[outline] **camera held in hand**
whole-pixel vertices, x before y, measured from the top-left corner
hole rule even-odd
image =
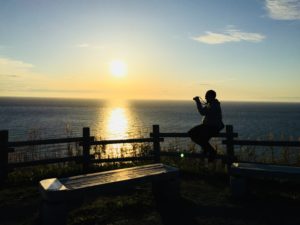
[[[200,96],[196,96],[192,99],[195,101],[201,100],[199,98],[199,97]]]

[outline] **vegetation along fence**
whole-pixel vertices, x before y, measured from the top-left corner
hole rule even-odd
[[[142,160],[154,160],[155,162],[159,162],[161,156],[180,157],[183,153],[180,152],[161,151],[160,142],[163,142],[165,138],[177,137],[182,138],[189,137],[187,133],[161,133],[158,125],[153,125],[153,129],[149,138],[128,139],[116,140],[104,140],[96,141],[94,137],[90,135],[90,131],[89,127],[83,128],[82,137],[76,137],[55,139],[9,142],[9,134],[8,130],[4,130],[0,131],[0,182],[6,179],[9,171],[13,168],[48,164],[74,161],[82,164],[83,172],[87,172],[89,170],[89,166],[93,163],[114,162]],[[15,147],[32,146],[43,145],[60,144],[63,143],[78,143],[82,148],[82,155],[57,158],[51,158],[22,162],[9,162],[8,158],[9,152],[13,152]],[[124,143],[152,143],[152,149],[149,155],[145,156],[114,158],[108,158],[104,159],[92,157],[90,150],[92,146],[115,144],[121,144]],[[300,147],[300,141],[261,141],[241,140],[233,139],[239,136],[233,130],[233,125],[227,125],[225,131],[215,136],[215,137],[225,139],[221,142],[226,146],[226,153],[223,155],[218,155],[217,158],[221,158],[227,164],[228,168],[235,159],[235,155],[234,146],[237,145],[250,146],[285,146]],[[199,153],[184,152],[184,158],[185,157],[201,158],[203,155]]]

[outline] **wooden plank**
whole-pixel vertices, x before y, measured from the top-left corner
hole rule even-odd
[[[155,162],[159,163],[160,161],[160,154],[161,148],[159,138],[160,140],[160,130],[159,125],[154,125],[152,126],[153,134],[153,139],[154,139],[153,143],[153,147],[155,159],[154,158]]]
[[[159,133],[159,136],[164,138],[169,137],[180,137],[184,138],[185,137],[189,137],[188,133]],[[223,138],[227,137],[227,134],[225,133],[220,133],[214,136],[215,137],[223,137]],[[238,137],[238,133],[233,133],[233,135],[232,133],[233,137]],[[150,133],[150,137],[153,137],[153,133]]]
[[[114,162],[118,162],[135,161],[142,161],[153,160],[154,158],[154,156],[143,156],[139,157],[131,157],[117,158],[113,158],[97,159],[93,159],[92,158],[91,163],[97,163]]]
[[[234,161],[235,157],[235,155],[233,140],[234,139],[233,132],[233,126],[231,125],[226,125],[226,141],[227,139],[226,147],[227,163],[227,170],[229,170],[231,166],[231,165]]]
[[[52,139],[42,140],[22,141],[10,142],[8,143],[8,147],[18,147],[36,145],[41,145],[54,144],[65,143],[80,142],[79,145],[83,145],[82,144],[83,137],[75,137],[73,138],[68,138]],[[153,142],[153,138],[149,138],[129,139],[122,139],[110,140],[106,140],[94,141],[94,137],[91,136],[91,145],[102,145],[109,144],[126,143],[130,143],[149,142]],[[161,142],[165,139],[161,138],[159,139]]]
[[[161,151],[161,156],[169,156],[173,157],[190,158],[207,158],[207,156],[205,156],[201,153],[182,152],[168,151],[169,152],[163,151]],[[227,157],[223,155],[217,155],[216,154],[215,159],[224,159]]]
[[[140,138],[138,139],[122,139],[110,140],[106,140],[94,141],[89,144],[94,145],[103,145],[110,144],[127,143],[139,143],[148,142],[152,142],[155,140],[152,138]],[[164,139],[162,138],[160,138],[159,141],[164,141]]]
[[[90,146],[91,148],[90,141],[90,128],[88,127],[84,127],[82,131],[82,137],[83,135],[82,144],[82,169],[84,173],[88,171],[90,166],[90,158],[91,160],[90,153]]]
[[[234,140],[231,142],[235,145],[244,145],[261,146],[271,146],[276,147],[274,146],[282,147],[280,146],[293,147],[298,147],[300,146],[300,142],[298,141],[261,141],[243,140]],[[225,140],[221,142],[224,144],[227,144],[228,142],[229,141]]]
[[[8,130],[1,130],[0,133],[0,184],[1,184],[7,179],[8,171],[8,154],[9,150],[8,146],[9,134]]]
[[[300,180],[300,167],[285,166],[268,164],[248,163],[233,163],[230,170],[230,175],[235,176],[249,177],[256,178],[280,178],[289,179],[291,178]]]
[[[189,137],[188,133],[159,133],[159,136],[162,137]],[[150,133],[150,137],[153,137],[153,133]]]
[[[168,177],[177,176],[179,171],[177,168],[172,167],[159,163],[127,168],[107,171],[103,172],[93,173],[71,177],[58,179],[53,178],[40,181],[40,188],[43,193],[44,197],[47,197],[47,192],[50,192],[51,197],[54,197],[54,192],[68,191],[85,190],[97,188],[99,191],[106,186],[113,185],[119,183],[149,180],[157,178],[161,176],[166,176]]]
[[[146,177],[159,175],[168,173],[169,172],[176,172],[179,170],[172,167],[168,167],[161,164],[152,164],[148,165],[129,168],[114,170],[96,173],[88,174],[81,176],[77,176],[64,179],[60,179],[60,181],[67,189],[72,190],[76,189],[87,188],[91,186],[95,186],[119,182],[129,181],[129,180],[145,178]]]
[[[39,145],[57,144],[63,143],[80,142],[84,139],[81,137],[75,137],[73,138],[67,138],[53,139],[41,140],[23,141],[9,142],[8,145],[10,147],[20,147],[24,146]],[[94,139],[94,137],[91,137],[91,141],[95,140]]]
[[[23,162],[9,163],[8,166],[10,168],[26,167],[40,165],[50,164],[57,163],[61,163],[73,161],[80,162],[82,161],[82,156],[73,156],[71,157],[66,157],[60,158],[48,159],[32,161],[27,162]]]
[[[73,161],[78,162],[82,162],[82,156],[71,156],[73,157],[68,157],[49,159],[40,160],[24,162],[9,163],[8,166],[10,169],[14,168],[27,167],[32,166],[49,164],[58,163],[70,162]],[[140,157],[133,157],[117,158],[97,159],[90,159],[91,163],[98,163],[113,162],[117,162],[136,161],[145,161],[149,160],[149,161],[154,159],[154,156],[142,156]]]

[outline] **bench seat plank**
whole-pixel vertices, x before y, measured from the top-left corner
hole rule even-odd
[[[61,197],[61,193],[81,191],[82,190],[87,191],[90,189],[96,189],[100,191],[118,184],[131,183],[136,181],[140,181],[165,179],[169,176],[170,178],[174,177],[178,175],[178,169],[176,168],[159,163],[134,167],[114,170],[94,173],[64,178],[59,179],[55,178],[48,179],[40,181],[40,189],[42,193],[43,198],[49,200],[50,198]]]
[[[289,179],[287,178],[299,179],[300,181],[300,167],[285,166],[277,165],[266,164],[250,163],[233,163],[231,167],[230,174],[232,176],[252,177],[254,178],[258,177],[269,178],[284,178]]]

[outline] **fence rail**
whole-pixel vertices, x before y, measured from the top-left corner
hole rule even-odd
[[[105,145],[109,144],[130,143],[140,143],[149,142],[153,142],[156,140],[153,138],[140,138],[138,139],[128,139],[112,140],[107,140],[95,141],[91,142],[91,145]],[[160,143],[161,142],[165,140],[163,138],[159,138]]]
[[[39,165],[74,161],[82,164],[83,172],[87,172],[92,163],[119,162],[141,160],[154,160],[155,162],[159,162],[161,156],[181,157],[183,153],[185,157],[201,158],[204,155],[198,153],[176,152],[169,152],[161,151],[160,142],[163,142],[165,138],[186,138],[190,136],[186,133],[164,133],[160,132],[159,125],[153,125],[153,129],[149,138],[123,139],[121,140],[105,140],[95,141],[94,137],[90,135],[90,129],[87,127],[83,128],[82,133],[82,137],[63,138],[57,139],[37,140],[27,141],[9,142],[9,134],[7,130],[0,131],[0,183],[2,183],[7,177],[9,170],[14,168]],[[9,163],[8,158],[9,152],[14,152],[14,147],[30,146],[56,144],[61,144],[64,143],[78,143],[82,148],[82,155],[68,157],[47,159],[25,162]],[[104,145],[128,143],[148,143],[152,143],[152,149],[150,152],[149,156],[115,158],[101,159],[95,159],[91,157],[90,150],[92,146],[99,145]],[[267,146],[283,146],[300,147],[300,141],[262,141],[240,140],[233,139],[239,136],[233,130],[233,125],[227,125],[225,131],[214,137],[226,139],[222,141],[226,148],[226,155],[219,155],[218,158],[224,159],[228,166],[228,168],[235,159],[234,145],[240,145]]]
[[[73,138],[64,138],[56,139],[38,140],[24,141],[8,142],[8,147],[19,147],[26,146],[43,145],[56,144],[67,143],[71,143],[84,141],[82,137],[75,137]],[[93,141],[94,139],[94,137],[90,137],[91,139],[89,140]]]
[[[188,133],[159,133],[159,136],[163,138],[172,138],[176,137],[183,138],[189,137]],[[227,133],[220,133],[214,136],[215,137],[225,138],[229,135]],[[237,133],[233,133],[231,134],[230,135],[230,136],[234,137],[238,137],[238,134]],[[150,133],[151,138],[153,135],[153,133]]]
[[[8,169],[18,168],[23,167],[34,166],[48,164],[58,163],[73,162],[71,161],[78,162],[82,162],[82,156],[72,156],[70,157],[64,157],[58,158],[46,159],[31,161],[20,162],[14,163],[8,163]]]
[[[259,146],[282,147],[300,147],[300,141],[265,141],[261,140],[263,141],[243,140],[234,140],[230,142],[235,145],[253,146]],[[225,140],[221,143],[226,144],[229,142],[226,140]]]

